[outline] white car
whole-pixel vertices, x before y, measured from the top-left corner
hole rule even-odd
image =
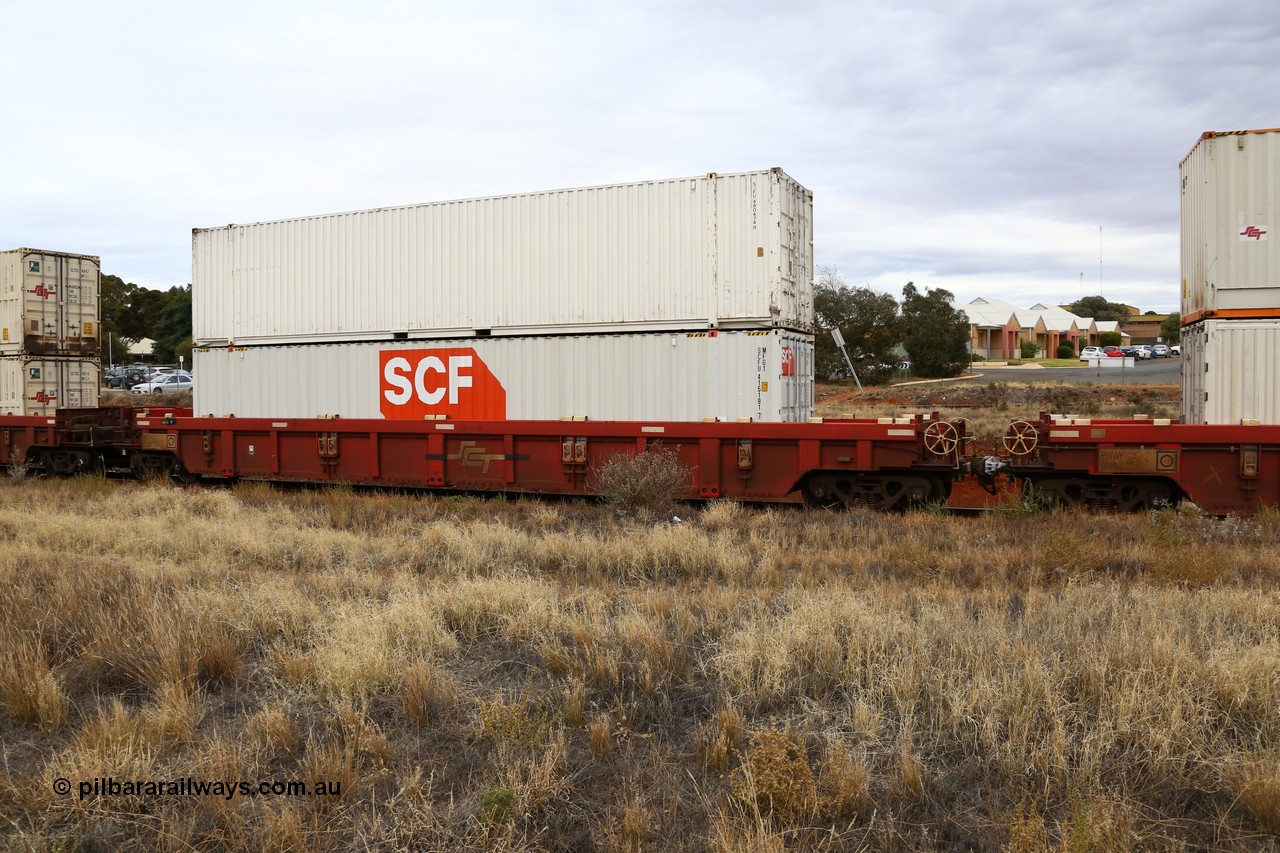
[[[153,394],[176,393],[182,391],[189,391],[193,389],[193,380],[190,374],[184,372],[165,375],[149,382],[145,382],[134,386],[130,391],[134,394]]]
[[[1092,358],[1102,358],[1108,356],[1100,347],[1094,346],[1085,346],[1080,352],[1079,360],[1086,361]]]

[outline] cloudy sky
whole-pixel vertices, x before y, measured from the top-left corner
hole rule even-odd
[[[850,281],[899,294],[903,283],[948,288],[963,301],[985,294],[1024,304],[1097,294],[1156,310],[1177,309],[1179,274],[1177,166],[1202,132],[1280,126],[1280,5],[1273,0],[1121,2],[972,0],[843,2],[729,0],[406,2],[223,0],[216,3],[0,0],[0,84],[6,116],[0,136],[0,249],[28,246],[101,255],[104,271],[152,288],[190,281],[190,228],[401,204],[779,166],[815,193],[815,259]]]

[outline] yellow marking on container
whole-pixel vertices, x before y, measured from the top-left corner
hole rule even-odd
[[[1079,438],[1079,430],[1051,430],[1049,434],[1049,438]]]

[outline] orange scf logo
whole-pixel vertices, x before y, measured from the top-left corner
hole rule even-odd
[[[783,346],[781,349],[781,376],[786,377],[796,375],[796,359],[793,348],[789,346]]]
[[[52,286],[47,286],[43,284],[39,284],[33,290],[27,291],[43,299],[47,299],[52,296],[56,296],[56,288]]]
[[[1240,233],[1240,240],[1250,240],[1261,241],[1267,239],[1267,229],[1251,225],[1245,227]]]
[[[443,348],[383,350],[379,355],[380,386],[379,401],[381,413],[388,419],[421,419],[430,415],[459,419],[501,420],[506,418],[506,390],[473,348]]]

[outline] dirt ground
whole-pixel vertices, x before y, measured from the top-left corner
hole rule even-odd
[[[1172,407],[1176,411],[1181,401],[1180,387],[1176,385],[1072,385],[1048,382],[1031,384],[994,382],[978,383],[912,384],[860,390],[852,384],[836,383],[817,383],[816,402],[818,410],[844,411],[856,414],[869,407],[897,407],[911,411],[923,411],[929,408],[1014,410],[1030,414],[1042,411],[1098,412],[1108,406],[1144,405],[1154,407]]]

